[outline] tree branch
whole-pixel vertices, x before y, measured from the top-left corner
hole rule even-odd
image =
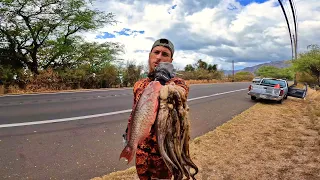
[[[35,45],[37,44],[35,35],[33,30],[30,24],[29,17],[30,16],[27,16],[23,15],[21,9],[22,11],[21,7],[17,12],[18,15],[22,17],[25,22],[25,23],[27,26],[31,34],[33,40],[33,44]]]
[[[60,23],[67,19],[67,18],[71,16],[70,14],[68,15],[63,18],[57,23],[51,26],[44,38],[43,38],[39,44],[40,45],[42,45],[44,42],[48,37],[50,33],[60,25]]]
[[[49,61],[44,67],[44,69],[47,69],[50,65],[51,63],[55,61],[56,58],[60,55],[61,55],[61,52],[59,51],[57,52],[51,57]]]
[[[44,26],[43,24],[42,24],[36,33],[36,34],[35,38],[38,39],[39,35],[42,30]],[[42,44],[39,44],[40,47]]]
[[[68,30],[66,36],[65,34],[65,39],[66,41],[67,37],[77,32],[81,29],[81,26],[78,27],[72,30],[70,30],[70,26],[68,24]]]
[[[60,1],[56,1],[46,4],[40,6],[40,8],[39,12],[34,13],[29,15],[28,17],[36,16],[42,13],[43,12],[43,8],[47,7],[54,4],[58,3]]]
[[[70,29],[70,25],[68,25],[67,33],[64,36],[64,40],[63,45],[67,45],[67,41],[69,36],[77,32],[81,29],[81,26],[78,27],[72,30]],[[61,55],[61,52],[59,51],[55,53],[49,61],[44,67],[44,69],[48,68],[52,62],[54,62],[56,58],[60,55]]]
[[[30,63],[26,57],[26,56],[28,53],[23,54],[21,50],[25,48],[22,48],[21,44],[15,40],[14,39],[9,33],[0,27],[0,32],[1,32],[6,36],[8,41],[9,41],[9,49],[13,52],[13,56],[18,59],[20,60],[28,66],[30,67],[31,65],[31,61]],[[29,51],[26,49],[29,53],[31,51]],[[17,48],[17,52],[16,50]]]

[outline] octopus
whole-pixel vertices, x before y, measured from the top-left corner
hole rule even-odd
[[[190,132],[189,109],[185,95],[184,89],[173,84],[169,84],[160,89],[160,97],[158,114],[155,123],[157,143],[158,143],[159,151],[166,165],[173,175],[174,179],[177,180],[183,179],[184,176],[186,179],[190,179],[190,177],[194,180],[196,179],[195,176],[199,171],[197,166],[191,159],[189,150]],[[193,172],[190,170],[193,169]]]

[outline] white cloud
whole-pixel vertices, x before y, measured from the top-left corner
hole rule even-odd
[[[192,64],[198,59],[202,59],[209,63],[217,63],[219,68],[227,69],[231,68],[230,62],[234,60],[238,66],[248,66],[269,61],[287,60],[291,58],[291,47],[286,23],[280,7],[277,0],[270,0],[263,3],[252,3],[246,6],[241,6],[241,4],[235,0],[206,0],[199,2],[192,0],[176,0],[172,1],[166,0],[150,2],[145,0],[138,1],[132,0],[121,1],[111,0],[105,1],[101,0],[96,3],[94,7],[107,12],[113,12],[120,23],[114,26],[110,25],[99,30],[99,32],[85,34],[87,40],[103,42],[104,41],[112,41],[119,42],[125,45],[125,53],[122,58],[130,60],[134,59],[139,63],[147,63],[148,54],[154,40],[162,37],[166,37],[172,40],[176,49],[174,57],[174,62],[178,69],[182,69],[187,64]],[[298,40],[299,52],[304,51],[309,44],[318,43],[320,39],[316,32],[320,29],[320,0],[296,0],[296,5],[298,20]],[[96,35],[106,32],[112,33],[115,31],[120,31],[124,28],[139,31],[144,31],[144,34],[137,34],[134,36],[115,35],[116,37],[112,39],[95,39]],[[288,11],[288,2],[284,2]],[[177,5],[173,10],[172,5]]]

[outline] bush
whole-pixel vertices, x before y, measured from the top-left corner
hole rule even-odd
[[[264,77],[277,78],[285,78],[291,80],[293,79],[294,73],[293,69],[291,67],[287,68],[279,68],[272,66],[262,66],[257,70],[256,70],[255,74],[258,76]]]
[[[35,92],[53,90],[60,90],[69,89],[69,87],[64,84],[63,81],[63,80],[59,74],[52,69],[49,69],[45,70],[39,71],[39,75],[33,76],[35,75],[30,76],[28,82],[25,87],[24,89],[28,91]]]
[[[123,70],[123,86],[133,86],[135,82],[139,80],[141,78],[141,74],[143,67],[144,66],[138,66],[136,65],[132,62],[128,62],[126,66]]]
[[[235,78],[234,76],[235,81],[252,81],[253,77],[254,79],[254,74],[249,72],[244,71],[240,71],[240,72],[235,73]]]
[[[77,89],[85,86],[86,82],[86,76],[90,76],[90,74],[87,66],[81,66],[81,67],[73,69],[65,69],[57,70],[57,72],[61,79],[61,83],[65,84],[63,85],[71,89]],[[93,86],[93,84],[90,85]]]
[[[10,65],[6,66],[1,66],[0,64],[0,78],[5,86],[8,86],[12,84],[18,84],[23,83],[27,75],[27,71],[23,71],[25,70],[21,68],[17,69],[12,68]]]
[[[6,66],[6,67],[0,65],[0,77],[1,81],[5,84],[9,84],[13,81],[14,73],[10,66]]]
[[[214,79],[221,80],[223,77],[223,73],[222,71],[218,71],[210,72],[208,70],[202,69],[197,69],[197,70],[190,72],[192,71],[182,71],[178,72],[177,78],[178,77],[179,77],[185,80],[210,80]]]
[[[98,79],[99,79],[101,83],[101,87],[103,88],[107,88],[112,87],[116,85],[120,84],[120,79],[118,75],[118,70],[115,66],[110,64],[111,65],[107,65],[99,72],[98,77],[99,75]]]
[[[297,81],[301,83],[306,83],[310,85],[317,84],[317,78],[316,78],[312,76],[308,73],[304,72],[299,72],[301,73],[297,73]]]

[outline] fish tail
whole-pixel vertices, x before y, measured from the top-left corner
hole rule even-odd
[[[122,151],[120,155],[119,161],[121,158],[126,158],[128,161],[127,165],[128,164],[129,164],[133,158],[134,154],[133,148],[128,145],[122,150]]]

